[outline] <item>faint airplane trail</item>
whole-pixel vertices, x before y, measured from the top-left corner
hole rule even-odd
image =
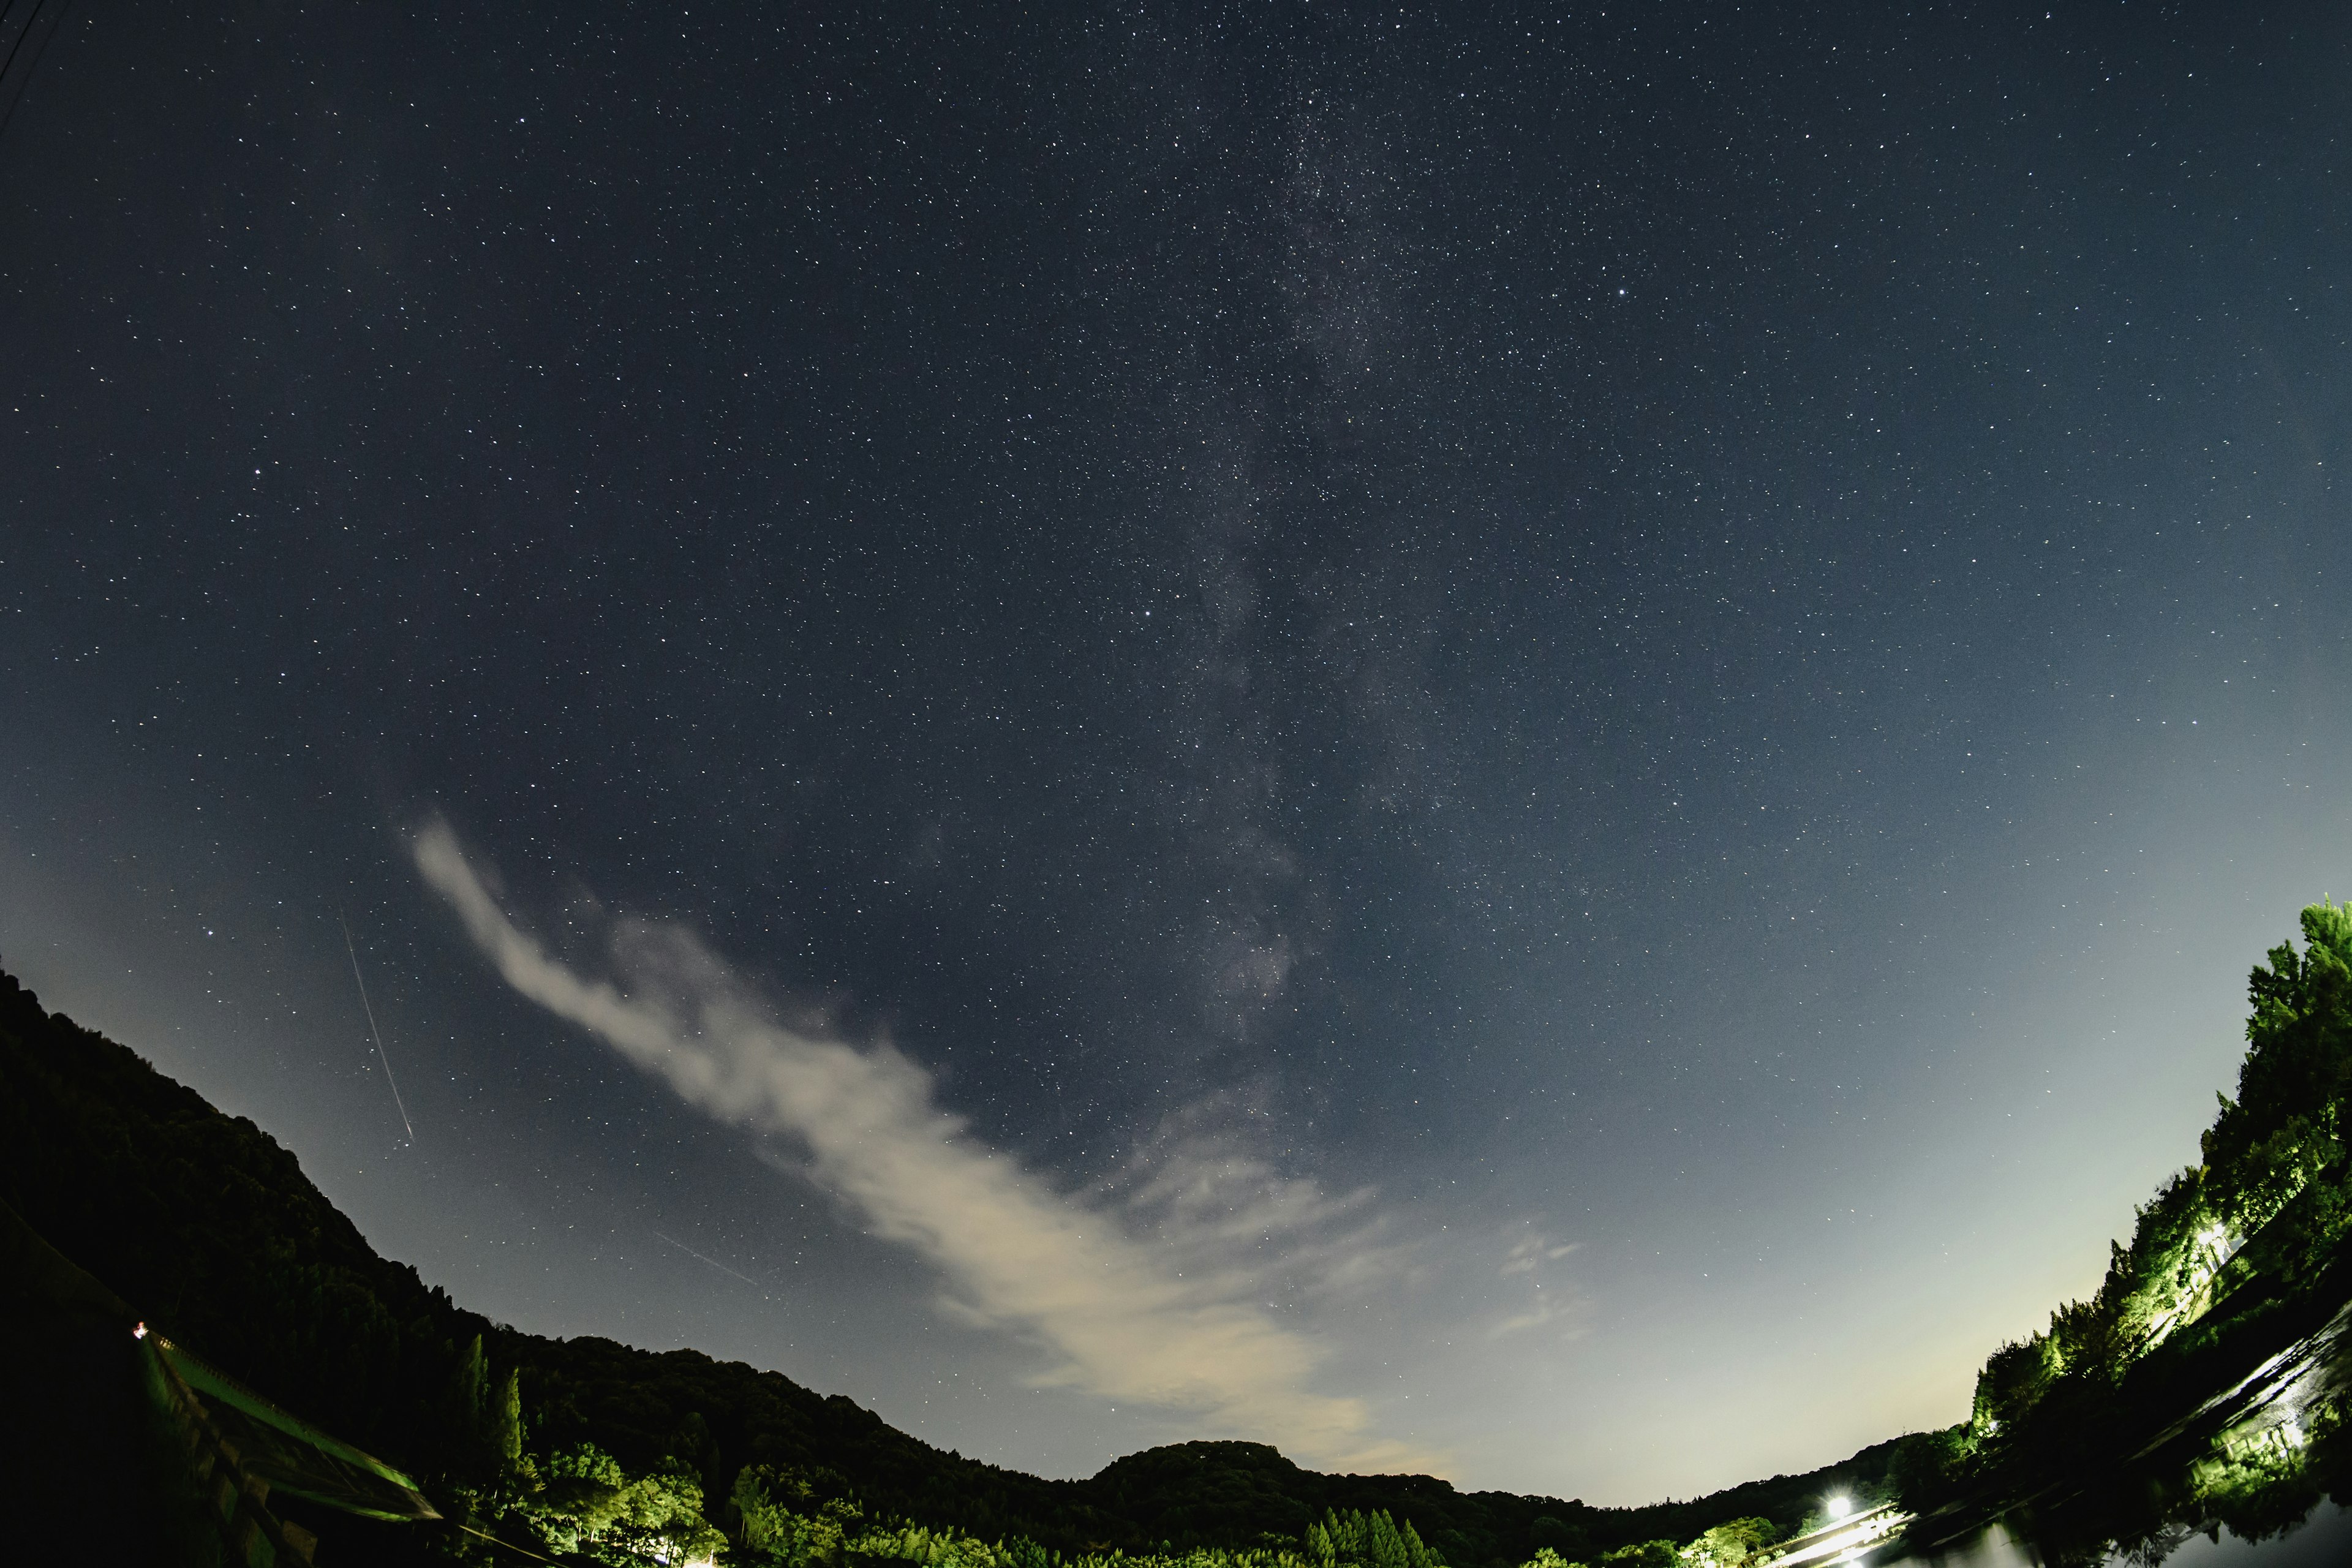
[[[372,1036],[411,1145],[415,1142],[414,1130],[389,1063],[364,986],[349,928],[339,914],[338,923],[345,939],[347,951],[370,1027]]]
[[[766,1293],[771,1288],[707,1256],[656,1230],[652,1232],[656,1237],[710,1267]]]

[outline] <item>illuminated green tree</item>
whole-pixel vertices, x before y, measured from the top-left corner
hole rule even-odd
[[[504,1380],[497,1405],[497,1446],[502,1470],[510,1471],[518,1465],[522,1454],[523,1430],[520,1367],[509,1371]]]
[[[1779,1531],[1769,1520],[1755,1517],[1736,1520],[1709,1529],[1677,1554],[1684,1568],[1745,1568],[1759,1552],[1777,1538]]]
[[[1667,1539],[1623,1545],[1604,1554],[1597,1561],[1601,1568],[1678,1568],[1679,1553],[1675,1542]]]

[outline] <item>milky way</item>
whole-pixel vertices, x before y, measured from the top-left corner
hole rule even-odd
[[[380,1248],[517,1326],[734,1355],[858,1400],[941,1447],[1059,1475],[1185,1436],[1263,1436],[1318,1464],[1429,1466],[1466,1484],[1631,1501],[1821,1463],[1896,1431],[1958,1419],[1983,1354],[2095,1283],[2135,1201],[2182,1162],[2236,1064],[2244,969],[2347,872],[2345,420],[2348,210],[2336,97],[2352,50],[2341,16],[2089,5],[1962,17],[1640,5],[1558,15],[1087,8],[1047,20],[508,6],[451,19],[263,8],[226,22],[130,4],[71,12],[0,144],[0,957],[44,995],[282,1139]]]

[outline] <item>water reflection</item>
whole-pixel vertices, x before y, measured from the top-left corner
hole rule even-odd
[[[2352,1563],[2352,1510],[2331,1502],[2320,1506],[2303,1522],[2260,1540],[2240,1536],[2217,1524],[2211,1533],[2174,1530],[2124,1549],[2112,1547],[2095,1561],[2118,1568],[2336,1568]],[[1899,1563],[1929,1565],[1933,1568],[2051,1568],[2054,1561],[1998,1521],[1972,1538],[1941,1551],[1886,1558],[1885,1568]]]
[[[2204,1403],[2120,1463],[2098,1463],[1984,1521],[1949,1516],[1919,1521],[1907,1551],[1889,1547],[1868,1556],[1868,1568],[1907,1563],[1954,1568],[2189,1568],[2242,1563],[2265,1568],[2312,1568],[2352,1564],[2352,1512],[2329,1498],[2352,1498],[2352,1305],[2324,1328],[2273,1357],[2250,1376]]]

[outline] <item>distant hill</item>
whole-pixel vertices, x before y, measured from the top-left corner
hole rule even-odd
[[[1872,1492],[1883,1483],[1894,1444],[1880,1444],[1830,1469],[1753,1483],[1704,1499],[1625,1510],[1494,1491],[1467,1493],[1430,1476],[1334,1476],[1301,1469],[1267,1445],[1192,1442],[1123,1457],[1087,1480],[1047,1480],[946,1452],[895,1429],[845,1397],[820,1395],[777,1373],[685,1351],[652,1353],[598,1338],[549,1339],[469,1312],[408,1266],[384,1259],[303,1174],[296,1157],[246,1118],[230,1118],[121,1046],[45,1010],[15,979],[0,973],[0,1199],[158,1328],[268,1397],[450,1493],[511,1468],[516,1431],[544,1455],[592,1444],[632,1477],[664,1470],[698,1480],[712,1522],[736,1531],[728,1500],[744,1473],[792,1478],[804,1500],[853,1499],[867,1521],[894,1519],[996,1542],[1020,1538],[1055,1553],[1263,1548],[1270,1536],[1301,1544],[1318,1520],[1385,1512],[1454,1568],[1508,1568],[1545,1546],[1577,1556],[1654,1539],[1686,1540],[1723,1521],[1759,1515],[1789,1531],[1834,1486]],[[498,1391],[510,1376],[517,1405],[502,1437]]]

